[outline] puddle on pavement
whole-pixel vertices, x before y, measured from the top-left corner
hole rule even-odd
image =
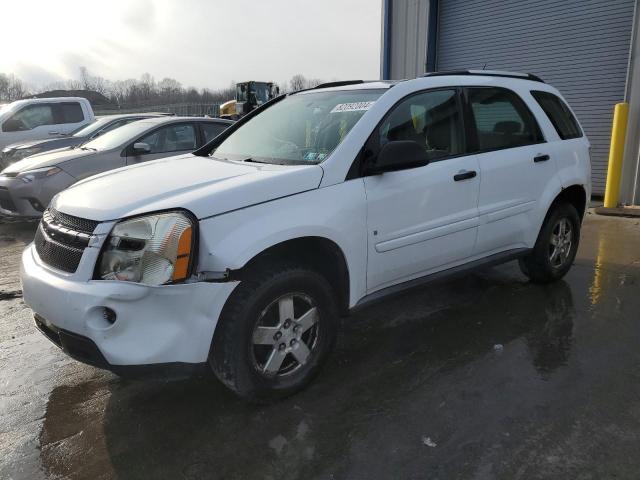
[[[527,284],[514,263],[442,284],[433,284],[371,308],[345,320],[342,336],[326,368],[306,391],[273,405],[255,406],[241,402],[211,377],[170,382],[125,380],[73,363],[63,365],[50,393],[39,437],[39,466],[49,477],[90,478],[410,478],[415,477],[468,478],[485,471],[484,478],[529,478],[563,472],[565,478],[577,478],[580,472],[590,471],[596,479],[638,471],[633,463],[640,440],[640,383],[638,377],[640,330],[636,320],[640,305],[637,282],[640,256],[637,243],[626,244],[604,225],[594,223],[576,264],[565,280],[549,286]],[[599,247],[601,235],[608,235],[605,247]],[[640,240],[640,231],[633,231],[632,240]],[[608,462],[593,462],[606,453]]]
[[[342,478],[349,472],[350,452],[365,438],[378,435],[382,443],[389,427],[398,436],[398,427],[416,416],[422,420],[446,406],[458,385],[456,404],[473,402],[495,391],[468,392],[456,377],[483,364],[504,365],[527,372],[527,383],[545,381],[554,371],[566,365],[571,353],[575,312],[570,286],[562,281],[552,288],[535,286],[494,273],[491,277],[474,276],[403,297],[349,319],[338,348],[326,369],[309,389],[285,401],[269,406],[252,406],[239,401],[212,378],[165,383],[119,380],[58,387],[51,393],[40,438],[42,464],[49,475],[90,477],[106,471],[125,478],[206,478],[202,471],[215,472],[214,478],[258,478],[319,476],[324,472]],[[394,312],[402,312],[392,328],[383,321]],[[430,313],[426,318],[419,313],[423,305],[430,305]],[[418,449],[421,435],[413,446]]]

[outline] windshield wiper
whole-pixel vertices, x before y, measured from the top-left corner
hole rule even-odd
[[[272,164],[271,162],[263,161],[254,159],[250,157],[241,160],[242,162],[255,163],[268,164]]]
[[[82,146],[84,147],[80,147],[81,150],[90,151],[97,151],[97,149],[96,148],[88,147]]]

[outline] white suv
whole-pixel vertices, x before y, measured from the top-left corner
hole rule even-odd
[[[195,153],[123,168],[83,180],[54,198],[21,262],[24,300],[34,311],[38,328],[73,358],[120,373],[159,367],[194,367],[208,364],[226,385],[243,397],[262,399],[285,396],[305,386],[326,359],[335,340],[340,316],[403,289],[468,268],[518,259],[524,273],[534,282],[551,282],[566,274],[574,259],[590,187],[589,144],[575,118],[557,90],[531,75],[465,71],[398,82],[339,82],[276,98],[250,114]]]

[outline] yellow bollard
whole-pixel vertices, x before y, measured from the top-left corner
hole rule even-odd
[[[610,149],[604,203],[604,208],[614,208],[618,206],[618,202],[624,150],[629,106],[628,103],[618,103],[615,106],[611,137]]]

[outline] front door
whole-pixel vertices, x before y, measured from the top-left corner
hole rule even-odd
[[[59,135],[59,129],[58,120],[56,119],[55,104],[51,103],[35,103],[26,106],[17,111],[3,122],[2,126],[1,143],[0,147],[14,143],[26,141],[43,139]]]
[[[374,151],[389,141],[404,140],[416,141],[426,149],[430,162],[425,166],[364,177],[368,207],[368,258],[367,287],[368,293],[461,263],[472,254],[477,232],[477,205],[480,179],[477,158],[473,155],[466,155],[459,96],[456,89],[438,89],[418,93],[407,97],[392,110],[371,137],[369,145]]]
[[[138,163],[194,151],[197,147],[197,137],[195,127],[193,123],[190,122],[186,123],[173,123],[155,130],[138,139],[135,143],[144,143],[150,146],[150,150],[148,153],[138,154],[133,151],[133,143],[127,150],[127,165]]]

